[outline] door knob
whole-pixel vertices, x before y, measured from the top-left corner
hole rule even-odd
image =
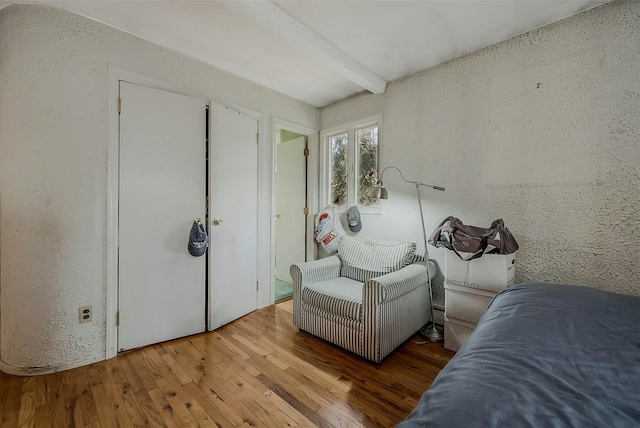
[[[214,218],[213,221],[213,225],[216,226],[221,225],[223,222],[224,221],[218,218]]]

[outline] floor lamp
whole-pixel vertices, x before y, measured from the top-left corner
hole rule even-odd
[[[431,321],[419,331],[423,337],[432,342],[439,342],[443,341],[443,332],[435,326],[435,322],[433,302],[433,296],[431,282],[431,275],[429,269],[429,258],[427,246],[427,240],[421,198],[420,186],[428,187],[440,191],[445,191],[445,188],[426,184],[416,181],[407,180],[400,169],[394,166],[387,166],[381,171],[380,178],[368,193],[370,197],[378,199],[388,199],[388,193],[383,184],[382,179],[385,171],[390,168],[397,170],[404,181],[411,184],[415,185],[420,211],[424,247],[425,251],[425,260],[427,268],[429,294],[430,298],[430,307]]]

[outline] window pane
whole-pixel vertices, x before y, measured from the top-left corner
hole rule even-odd
[[[365,205],[373,205],[377,204],[377,200],[368,196],[369,189],[375,184],[377,178],[378,162],[378,126],[367,128],[356,131],[356,139],[358,146],[359,160],[358,197],[358,204]]]
[[[347,158],[348,138],[348,134],[344,134],[330,137],[331,153],[331,203],[335,205],[341,206],[347,203]]]

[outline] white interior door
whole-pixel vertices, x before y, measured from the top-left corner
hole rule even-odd
[[[279,143],[277,147],[276,180],[276,278],[289,283],[293,283],[289,270],[291,264],[305,261],[305,217],[304,212],[306,193],[305,161],[304,150],[306,146],[306,137],[300,137],[295,139]]]
[[[215,329],[252,311],[257,308],[257,192],[258,188],[257,153],[257,120],[217,103],[211,103],[210,164],[210,193],[209,216],[210,225],[209,272],[209,329]]]
[[[118,302],[120,317],[118,332],[118,348],[122,351],[204,331],[206,319],[205,257],[192,257],[187,250],[188,237],[194,217],[205,218],[206,176],[206,102],[200,99],[120,81],[120,97],[122,104],[120,119],[119,207],[119,283]]]

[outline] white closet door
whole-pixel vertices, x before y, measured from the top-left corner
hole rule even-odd
[[[258,188],[257,139],[257,120],[217,103],[211,103],[210,172],[210,195],[209,218],[211,230],[209,288],[210,329],[215,329],[252,311],[257,308],[257,193]]]
[[[120,115],[119,224],[119,290],[118,299],[120,318],[118,333],[118,349],[124,350],[164,341],[204,331],[206,322],[205,257],[192,257],[187,250],[188,236],[194,218],[205,218],[206,178],[206,104],[203,100],[174,93],[121,82],[120,91],[122,110]]]

